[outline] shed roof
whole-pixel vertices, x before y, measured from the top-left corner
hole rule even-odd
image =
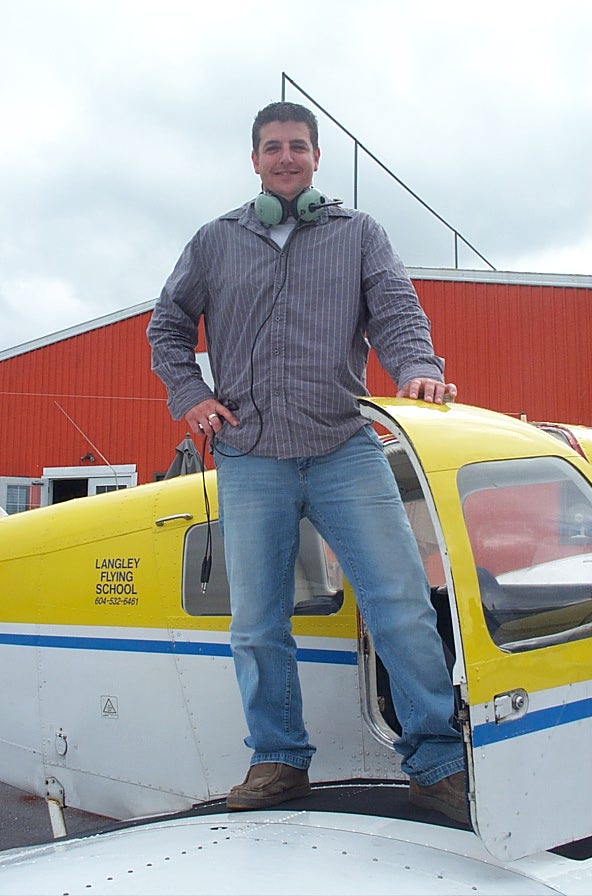
[[[486,270],[474,270],[450,268],[421,268],[407,267],[407,271],[412,280],[424,280],[469,282],[493,284],[504,284],[592,289],[592,275],[539,273],[531,272],[506,272]],[[147,312],[153,309],[156,299],[152,299],[75,325],[1,351],[0,362],[5,360],[90,331],[110,325]]]

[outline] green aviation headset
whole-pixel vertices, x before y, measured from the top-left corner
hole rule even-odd
[[[291,214],[297,221],[311,222],[317,219],[324,208],[342,204],[342,200],[330,200],[316,188],[311,186],[307,188],[291,201],[270,192],[262,192],[256,197],[254,207],[258,218],[266,226],[271,226],[283,224]]]

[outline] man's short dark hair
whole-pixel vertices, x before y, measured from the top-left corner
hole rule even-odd
[[[287,102],[276,102],[270,104],[258,112],[253,123],[252,132],[252,140],[253,150],[258,153],[261,128],[267,124],[278,121],[282,122],[293,121],[306,123],[309,129],[311,142],[314,150],[318,150],[318,123],[315,115],[307,108],[299,104]]]

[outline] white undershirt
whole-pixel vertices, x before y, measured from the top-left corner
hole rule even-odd
[[[269,231],[272,238],[280,248],[283,248],[290,234],[296,225],[296,220],[291,216],[289,216],[285,223],[270,226]]]

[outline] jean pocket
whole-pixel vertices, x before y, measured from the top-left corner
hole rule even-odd
[[[220,469],[225,459],[231,458],[241,457],[245,455],[245,452],[230,445],[223,441],[216,439],[214,444],[213,455],[216,469]]]

